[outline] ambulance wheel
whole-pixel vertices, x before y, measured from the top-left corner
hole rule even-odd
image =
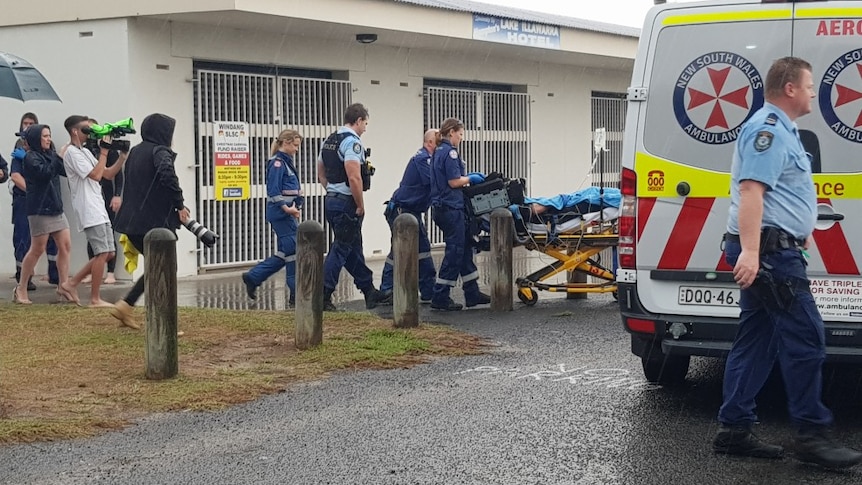
[[[519,300],[528,306],[533,306],[537,303],[538,299],[538,293],[531,288],[527,287],[523,287],[518,289],[518,296]]]
[[[660,349],[656,348],[651,352],[647,352],[641,357],[644,374],[648,381],[668,385],[678,385],[684,383],[690,362],[690,356],[668,355],[661,353]]]

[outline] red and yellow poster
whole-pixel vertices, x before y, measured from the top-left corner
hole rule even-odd
[[[250,164],[250,151],[248,129],[248,124],[244,122],[222,121],[217,121],[213,123],[214,133],[214,150],[213,154],[215,194],[216,200],[220,201],[249,199],[251,187]]]

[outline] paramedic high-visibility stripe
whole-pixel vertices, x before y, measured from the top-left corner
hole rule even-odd
[[[813,236],[827,273],[831,275],[861,275],[845,236],[839,222],[836,222],[832,227],[826,230],[815,230]],[[822,204],[831,205],[831,199],[819,199],[817,203]]]
[[[756,10],[729,12],[711,12],[690,14],[674,15],[669,15],[662,20],[662,26],[713,23],[751,21],[774,20],[788,20],[792,18],[792,9],[788,7],[778,9]]]
[[[697,243],[715,200],[714,198],[686,198],[657,266],[658,269],[686,270]]]

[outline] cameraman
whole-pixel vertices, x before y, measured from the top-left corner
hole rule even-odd
[[[79,272],[68,281],[60,281],[60,288],[65,292],[76,295],[77,287],[87,276],[92,278],[90,307],[106,307],[113,306],[101,299],[100,288],[106,262],[114,258],[116,250],[112,227],[101,189],[100,181],[104,178],[113,179],[122,166],[117,164],[107,169],[107,161],[111,145],[110,136],[99,141],[98,158],[86,146],[90,124],[89,117],[72,114],[65,120],[64,125],[70,137],[70,142],[65,151],[63,159],[71,192],[72,205],[77,217],[79,233],[84,231],[88,246],[92,248],[93,255]]]
[[[167,115],[156,113],[146,117],[141,124],[140,132],[143,141],[132,148],[126,162],[125,173],[124,201],[115,217],[116,230],[125,235],[139,253],[144,254],[144,237],[153,228],[164,228],[174,231],[190,219],[189,211],[184,205],[183,194],[174,167],[176,155],[171,148],[176,121]],[[141,328],[132,318],[133,307],[144,291],[145,275],[138,279],[124,298],[117,302],[111,312],[122,324],[134,328]]]
[[[122,195],[124,183],[123,167],[128,156],[129,150],[129,142],[125,140],[113,140],[113,145],[108,151],[106,167],[100,182],[103,197],[107,213],[112,225],[122,202]],[[115,273],[117,247],[115,235],[111,233],[114,240],[113,246],[115,255],[107,261],[107,272],[104,280],[105,284],[116,284]],[[90,137],[85,143],[85,147],[93,153],[94,157],[98,157],[101,150],[98,139]],[[88,258],[94,258],[92,246],[88,243],[87,248]],[[99,122],[91,118],[87,121],[90,127]],[[87,278],[82,282],[87,283]]]

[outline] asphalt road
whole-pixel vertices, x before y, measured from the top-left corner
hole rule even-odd
[[[643,381],[639,360],[630,354],[627,334],[623,332],[615,304],[609,297],[591,297],[589,301],[569,301],[544,295],[532,309],[517,303],[514,313],[494,314],[483,308],[448,314],[424,311],[426,317],[484,337],[494,344],[485,356],[441,359],[406,370],[343,372],[322,381],[296,386],[256,402],[215,413],[189,412],[152,416],[125,430],[92,439],[0,448],[0,484],[612,484],[862,484],[862,469],[838,473],[800,464],[791,458],[773,461],[713,455],[709,444],[717,427],[715,416],[721,400],[722,361],[694,359],[684,388],[660,388]],[[857,369],[829,370],[826,398],[836,415],[837,439],[862,449],[861,376]],[[765,439],[788,443],[793,435],[787,419],[780,381],[771,382],[759,398],[761,423],[756,429]]]

